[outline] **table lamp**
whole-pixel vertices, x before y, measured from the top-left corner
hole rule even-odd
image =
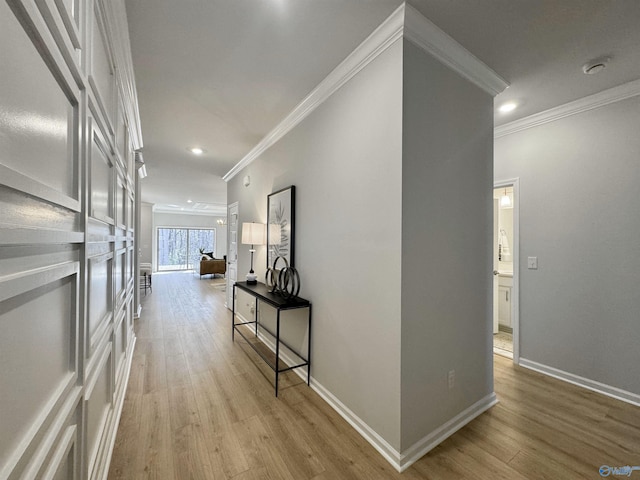
[[[246,276],[246,283],[252,285],[257,284],[257,276],[254,272],[253,267],[253,258],[255,250],[254,245],[264,245],[265,243],[266,228],[265,224],[251,222],[251,223],[242,223],[242,243],[245,244],[251,245],[250,254],[251,252],[251,264],[249,273]]]

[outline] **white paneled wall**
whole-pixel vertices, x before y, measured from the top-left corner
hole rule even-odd
[[[135,343],[133,330],[134,300],[134,224],[136,203],[134,150],[142,147],[135,86],[133,82],[124,0],[1,0],[0,9],[0,479],[105,479]]]

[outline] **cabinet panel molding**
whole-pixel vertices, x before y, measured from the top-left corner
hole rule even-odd
[[[129,198],[124,178],[118,171],[116,183],[116,207],[115,222],[119,229],[126,229],[127,219],[127,207]]]
[[[0,143],[0,354],[0,424],[0,479],[41,478],[56,480],[84,480],[106,477],[129,374],[135,340],[133,324],[134,300],[134,236],[136,176],[133,150],[143,147],[124,0],[9,0],[0,3],[0,77],[0,138],[7,140]]]
[[[96,372],[88,382],[85,398],[85,408],[87,440],[86,444],[87,460],[85,473],[87,478],[91,478],[97,460],[100,452],[100,446],[104,444],[105,431],[107,430],[110,410],[112,406],[112,398],[113,394],[112,381],[112,346],[110,342],[104,347]]]
[[[20,385],[20,388],[1,388],[0,393],[0,411],[3,417],[3,433],[0,437],[0,459],[9,459],[4,465],[0,465],[0,472],[12,471],[51,421],[78,379],[78,278],[76,264],[67,271],[66,266],[48,269],[38,269],[27,274],[3,279],[1,291],[3,299],[0,303],[0,361],[4,367],[0,371],[0,385]]]
[[[78,85],[84,88],[84,80],[81,70],[82,55],[81,36],[78,24],[74,21],[73,14],[74,2],[70,2],[69,6],[62,0],[35,0],[62,54]]]
[[[67,66],[56,63],[60,60],[48,50],[33,44],[41,38],[29,37],[3,1],[0,5],[0,15],[6,15],[0,34],[0,41],[4,46],[0,51],[0,63],[5,71],[10,71],[14,75],[3,75],[0,97],[3,113],[0,117],[0,134],[6,140],[0,143],[0,160],[6,168],[0,178],[10,175],[5,184],[22,189],[31,194],[40,195],[76,210],[78,205],[63,198],[68,197],[76,202],[80,201],[79,150],[79,114],[80,92],[73,78],[60,74]],[[40,184],[49,188],[37,188]]]
[[[86,334],[85,357],[88,358],[92,356],[100,339],[103,338],[111,323],[113,316],[112,278],[113,272],[113,253],[109,253],[89,259],[87,274],[87,288],[88,292],[87,297],[87,319]]]
[[[68,395],[63,405],[48,429],[42,440],[32,455],[29,463],[22,474],[22,478],[53,478],[62,471],[66,471],[67,475],[66,479],[73,479],[78,466],[74,448],[78,443],[78,437],[79,431],[77,427],[80,420],[80,410],[81,387],[75,387]]]
[[[4,185],[55,205],[61,206],[75,212],[80,212],[81,208],[80,201],[60,191],[4,165],[0,164],[0,184]]]
[[[67,428],[57,444],[57,447],[49,464],[42,477],[47,479],[60,480],[74,480],[78,478],[78,463],[77,459],[78,431],[77,425],[72,425]]]
[[[0,245],[10,244],[14,245],[21,244],[26,245],[44,243],[74,243],[83,240],[81,214],[55,204],[43,201],[18,190],[0,185]],[[56,240],[52,241],[53,236]]]
[[[25,271],[20,271],[5,275],[0,275],[0,302],[4,301],[39,288],[50,285],[59,280],[74,276],[73,279],[77,284],[76,276],[79,270],[79,266],[78,262],[65,262],[55,265],[51,265],[35,268]],[[74,283],[74,289],[78,287]]]
[[[114,178],[113,164],[111,156],[110,150],[105,141],[103,136],[98,129],[92,128],[92,140],[89,158],[89,176],[90,180],[89,184],[90,188],[89,197],[89,214],[92,217],[110,224],[114,224],[114,196],[113,192]]]
[[[127,267],[126,262],[127,261],[125,248],[116,251],[115,262],[115,279],[114,283],[115,287],[116,309],[124,303],[125,290],[127,285],[126,270]]]
[[[104,21],[104,15],[100,1],[94,1],[94,9],[90,24],[90,66],[89,83],[94,94],[98,105],[104,116],[107,121],[107,126],[110,136],[114,134],[114,108],[116,104],[116,93],[115,70],[113,60],[113,56]]]

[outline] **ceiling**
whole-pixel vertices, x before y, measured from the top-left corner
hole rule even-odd
[[[354,49],[403,2],[399,0],[185,0],[126,0],[144,143],[144,156],[149,176],[143,180],[142,200],[156,205],[157,210],[226,215],[226,183],[220,178],[230,170]],[[519,108],[508,114],[496,113],[495,126],[640,78],[640,1],[636,0],[431,0],[412,0],[408,2],[512,85],[495,99],[496,107],[507,101],[517,101]],[[587,61],[604,56],[611,57],[606,69],[597,75],[584,75],[581,68]],[[196,145],[206,151],[197,157],[187,149]]]

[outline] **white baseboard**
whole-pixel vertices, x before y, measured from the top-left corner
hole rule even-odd
[[[417,442],[403,453],[399,462],[399,472],[403,471],[422,457],[427,453],[474,419],[498,403],[497,396],[493,392],[472,405],[432,432]]]
[[[495,393],[491,393],[466,409],[419,441],[402,453],[394,448],[372,428],[352,411],[334,395],[312,376],[311,378],[310,387],[324,400],[390,463],[397,471],[401,473],[432,449],[481,414],[498,403]],[[275,344],[269,336],[258,333],[258,337],[269,348],[275,352]],[[298,363],[296,359],[290,357],[280,349],[281,357],[289,366]],[[293,370],[300,378],[306,382],[306,370],[302,368]],[[238,316],[244,321],[243,316]]]
[[[518,364],[521,366],[558,379],[596,392],[640,407],[640,395],[630,392],[567,372],[533,361],[521,357]]]
[[[376,432],[363,421],[336,397],[313,377],[310,378],[310,387],[342,417],[390,463],[396,470],[400,471],[400,453],[387,442]],[[269,348],[275,353],[275,342],[270,337],[259,332],[257,337]],[[286,351],[280,350],[281,358],[289,365],[297,364],[297,360],[289,356]],[[291,370],[298,375],[302,380],[306,382],[306,368]],[[238,315],[242,322],[246,321],[242,315]]]
[[[402,471],[400,464],[401,454],[387,442],[373,429],[361,419],[328,390],[312,377],[311,388],[322,398],[363,437],[367,441],[398,471]]]
[[[105,443],[105,454],[101,467],[97,472],[94,478],[102,480],[107,480],[111,460],[114,448],[126,394],[131,370],[133,355],[137,338],[134,336],[127,352],[126,364],[123,381],[117,393],[114,404],[114,414],[112,417],[112,422],[107,427],[108,432]]]

